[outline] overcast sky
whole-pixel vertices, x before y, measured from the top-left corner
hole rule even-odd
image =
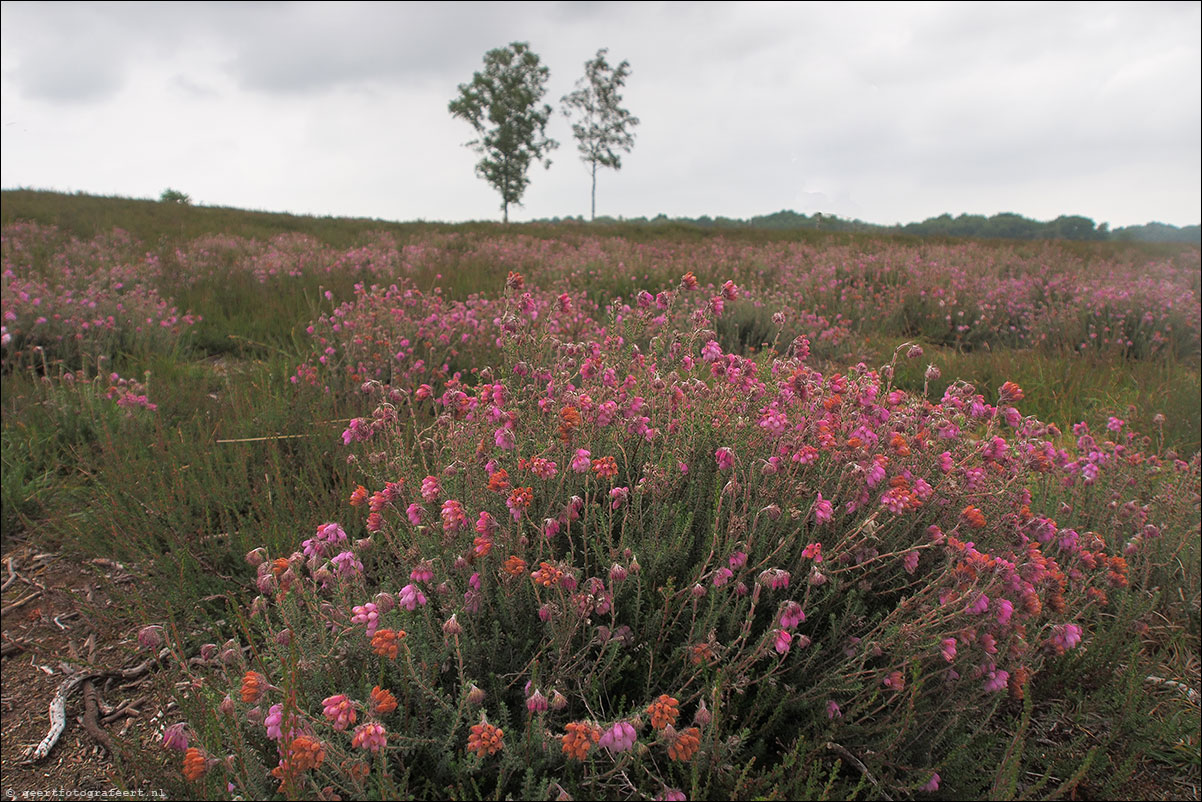
[[[889,225],[941,214],[1014,212],[1041,220],[1077,213],[1117,226],[1159,221],[1184,226],[1202,221],[1202,4],[767,3],[2,3],[0,185],[155,198],[171,186],[202,204],[400,220],[499,219],[500,195],[474,173],[471,126],[449,115],[446,105],[480,68],[486,50],[525,40],[551,71],[546,98],[557,109],[599,47],[632,65],[623,104],[642,121],[621,170],[598,173],[597,214],[746,217],[786,209],[830,213]],[[536,165],[516,220],[589,214],[589,174],[577,154],[568,119],[557,113],[548,132],[561,143],[549,171]]]

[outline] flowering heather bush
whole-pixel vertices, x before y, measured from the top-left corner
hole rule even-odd
[[[153,286],[158,276],[146,254],[138,254],[136,245],[120,229],[86,243],[62,237],[53,227],[19,224],[5,227],[2,239],[3,271],[0,275],[0,313],[4,322],[0,337],[4,366],[32,358],[35,347],[52,357],[78,362],[82,356],[110,355],[119,351],[149,348],[169,350],[198,318],[180,312]]]
[[[706,292],[691,274],[661,298],[611,307],[603,325],[580,313],[587,299],[537,291],[513,273],[502,297],[451,303],[407,286],[368,290],[315,325],[338,369],[384,393],[379,412],[352,425],[343,441],[364,474],[343,519],[300,534],[291,554],[249,553],[256,591],[245,644],[205,647],[194,681],[197,740],[181,767],[213,794],[319,797],[717,798],[799,794],[833,758],[819,747],[830,740],[860,757],[880,785],[894,793],[933,792],[952,745],[939,734],[1018,699],[1065,653],[1087,648],[1100,618],[1140,600],[1128,586],[1143,586],[1196,529],[1200,464],[1155,454],[1118,419],[1104,432],[1062,432],[1022,414],[1023,389],[1011,383],[985,391],[956,382],[937,400],[895,390],[892,365],[824,374],[810,366],[805,337],[753,358],[726,350],[717,334],[723,317],[750,300],[733,281]],[[449,365],[465,342],[481,369],[462,376]]]

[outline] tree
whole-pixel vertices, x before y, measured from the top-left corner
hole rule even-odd
[[[620,170],[621,162],[618,151],[630,152],[635,139],[631,130],[640,121],[620,106],[622,98],[619,92],[630,72],[629,62],[623,60],[615,70],[605,60],[607,49],[599,49],[594,59],[585,63],[586,78],[577,81],[575,91],[563,97],[565,116],[579,115],[579,121],[573,123],[572,127],[583,162],[590,166],[592,181],[592,197],[591,216],[595,220],[596,175],[599,166]]]
[[[546,136],[545,131],[552,109],[548,104],[539,105],[550,73],[525,42],[513,42],[508,47],[491,50],[484,57],[485,71],[474,73],[471,83],[458,85],[459,95],[448,104],[451,114],[470,123],[479,136],[466,144],[484,157],[476,166],[476,173],[501,193],[504,222],[508,223],[508,205],[518,205],[529,183],[527,172],[531,162],[540,161],[549,169],[551,162],[545,155],[559,144]]]
[[[180,191],[171,188],[167,188],[161,193],[160,202],[167,203],[176,203],[182,205],[191,205],[191,199],[189,195]]]

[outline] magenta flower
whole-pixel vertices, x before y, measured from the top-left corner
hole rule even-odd
[[[806,619],[804,612],[799,604],[795,601],[790,600],[784,603],[781,608],[780,619],[780,626],[786,629],[793,629]]]
[[[386,745],[386,732],[384,726],[376,722],[365,722],[356,729],[352,739],[352,746],[373,752],[377,752]]]
[[[715,457],[719,470],[727,470],[732,468],[734,464],[734,453],[729,447],[720,447],[715,452]]]
[[[441,487],[438,479],[433,476],[427,476],[422,480],[421,487],[421,494],[424,501],[428,503],[435,501],[441,493]]]
[[[588,473],[591,467],[591,451],[584,449],[577,449],[570,464],[571,470],[577,473]]]
[[[942,655],[947,662],[952,662],[957,654],[957,642],[954,636],[941,640],[941,651]]]
[[[418,503],[412,503],[407,507],[406,514],[408,519],[412,526],[419,526],[421,523],[421,517],[425,511]]]
[[[338,694],[323,699],[323,714],[332,724],[335,730],[342,731],[355,722],[357,717],[353,704],[345,694]]]
[[[926,792],[934,792],[938,790],[940,786],[941,777],[938,773],[934,773],[929,781],[919,789],[919,791]]]
[[[829,522],[833,517],[833,505],[830,501],[823,498],[821,493],[819,493],[814,508],[814,515],[816,523],[820,525]]]
[[[777,629],[775,638],[774,649],[780,654],[785,654],[790,650],[793,634],[784,629]]]
[[[843,715],[839,705],[833,700],[828,700],[826,707],[828,718],[832,720],[843,717]]]
[[[608,750],[613,753],[619,753],[631,750],[637,740],[637,733],[632,725],[626,721],[620,721],[605,731],[598,742],[599,746]]]
[[[163,747],[169,749],[176,751],[187,751],[189,740],[186,723],[180,722],[167,727],[164,731],[163,736]]]
[[[467,518],[463,508],[459,501],[451,499],[444,502],[441,512],[441,516],[444,532],[450,536],[466,528],[467,524]]]
[[[410,611],[414,610],[419,606],[423,606],[427,603],[427,599],[417,586],[413,584],[409,584],[400,590],[399,599],[399,605]]]
[[[352,623],[361,624],[366,624],[366,636],[370,638],[374,636],[379,624],[379,611],[377,605],[371,601],[363,605],[353,607],[352,612]]]
[[[711,583],[716,587],[720,587],[726,584],[733,576],[733,572],[728,568],[722,567],[715,572]]]

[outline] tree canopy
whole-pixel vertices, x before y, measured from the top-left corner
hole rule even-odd
[[[448,104],[449,111],[472,125],[479,137],[465,144],[482,155],[475,172],[501,193],[504,222],[508,222],[509,204],[519,204],[529,183],[528,168],[532,162],[541,161],[547,169],[551,163],[547,153],[559,145],[556,141],[546,136],[546,127],[552,111],[548,104],[540,104],[550,72],[525,42],[515,42],[506,47],[488,51],[484,57],[484,69],[475,73],[471,82],[458,85],[459,95]]]
[[[595,220],[596,175],[598,167],[607,167],[617,170],[621,167],[620,151],[628,152],[633,148],[634,136],[631,129],[638,125],[639,119],[621,106],[622,97],[619,91],[630,73],[629,63],[624,60],[615,68],[610,66],[606,60],[607,49],[598,49],[595,58],[585,63],[585,77],[577,82],[575,90],[562,98],[565,116],[579,116],[572,126],[582,161],[590,166],[592,179],[591,216]]]

